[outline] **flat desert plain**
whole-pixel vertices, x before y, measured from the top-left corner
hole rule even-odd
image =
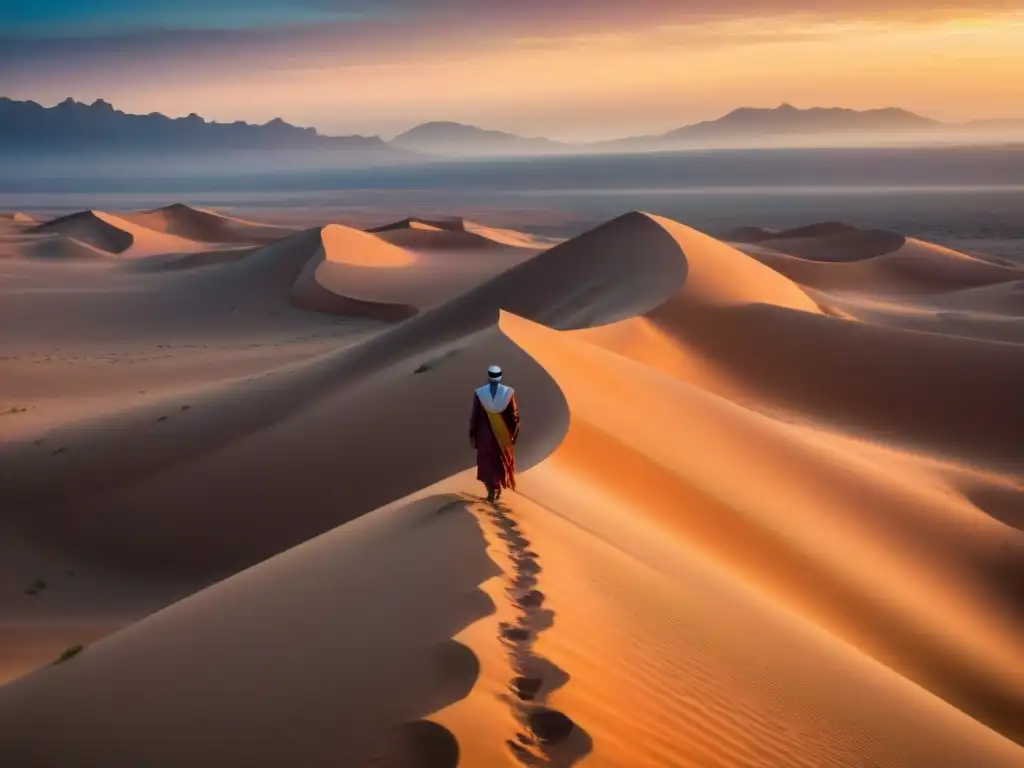
[[[563,242],[458,219],[408,219],[366,231],[336,223],[296,230],[178,204],[144,212],[85,211],[51,220],[10,212],[0,222],[0,765],[15,767],[489,766],[1020,768],[1024,752],[1024,269],[911,238],[829,222],[781,232],[746,227],[725,242],[659,216],[632,211]],[[482,499],[466,434],[472,395],[491,363],[501,364],[522,410],[518,489],[492,504]]]

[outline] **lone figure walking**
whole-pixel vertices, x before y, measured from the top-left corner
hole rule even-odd
[[[511,387],[501,384],[502,372],[500,367],[493,365],[487,369],[489,382],[475,391],[470,422],[470,441],[477,453],[477,478],[486,486],[488,502],[499,499],[503,488],[515,489],[515,469],[514,448],[519,432],[519,418],[515,392]]]

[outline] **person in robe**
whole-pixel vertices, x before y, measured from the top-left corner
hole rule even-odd
[[[515,393],[512,388],[502,384],[502,370],[498,365],[488,367],[488,383],[475,390],[470,421],[470,443],[477,451],[477,479],[483,483],[487,491],[487,500],[493,502],[500,498],[503,489],[515,489],[515,470],[514,447],[519,435],[519,417]]]

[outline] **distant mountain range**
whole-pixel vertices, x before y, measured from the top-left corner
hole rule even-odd
[[[416,126],[387,142],[376,136],[323,136],[312,128],[297,127],[277,118],[263,125],[209,122],[195,114],[175,119],[158,113],[135,115],[120,111],[101,99],[87,105],[70,98],[48,109],[32,101],[17,101],[0,97],[0,152],[123,150],[195,151],[238,149],[283,150],[325,149],[343,151],[347,156],[398,160],[418,155],[451,156],[523,155],[605,152],[651,151],[706,147],[795,146],[810,144],[850,144],[881,141],[1024,141],[1024,120],[981,120],[957,124],[943,123],[896,107],[863,111],[837,108],[800,109],[785,103],[773,109],[739,108],[718,119],[691,124],[660,135],[632,137],[601,142],[569,144],[451,122],[430,122]]]
[[[101,99],[87,105],[69,98],[52,107],[44,107],[32,101],[19,101],[0,97],[0,150],[90,151],[107,149],[128,150],[194,151],[233,149],[326,149],[392,155],[398,151],[378,137],[351,136],[331,137],[320,135],[315,129],[297,127],[277,118],[261,126],[243,122],[223,123],[209,122],[195,114],[182,118],[171,118],[159,113],[144,115],[126,114]]]
[[[698,140],[716,140],[728,137],[747,137],[769,135],[814,135],[844,133],[921,131],[940,126],[939,122],[899,108],[874,109],[865,111],[839,108],[821,108],[799,109],[784,103],[775,109],[739,108],[720,118],[685,126],[656,137],[640,137],[639,141],[652,138],[660,141],[671,142]],[[639,139],[626,139],[633,142]]]
[[[428,123],[414,128],[395,138],[392,144],[420,152],[451,155],[524,154],[647,151],[716,147],[797,146],[809,144],[853,144],[869,141],[930,140],[981,140],[993,137],[1024,140],[1024,120],[981,120],[958,124],[943,123],[899,108],[890,108],[861,111],[839,108],[820,108],[800,109],[785,103],[773,109],[739,108],[718,119],[695,123],[658,135],[639,136],[592,143],[562,143],[543,138],[523,138],[510,133],[491,131],[457,123]]]
[[[572,151],[573,145],[542,138],[528,138],[496,130],[488,130],[455,122],[429,122],[417,126],[397,136],[391,141],[392,145],[415,152],[466,155],[501,153],[538,154]]]

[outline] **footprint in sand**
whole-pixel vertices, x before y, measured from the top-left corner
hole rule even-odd
[[[512,586],[506,589],[506,593],[514,596],[524,590],[528,590],[536,586],[538,580],[533,574],[519,574],[512,582]]]
[[[531,589],[519,598],[518,603],[522,608],[534,608],[539,607],[543,604],[545,597],[543,593],[535,589]]]
[[[528,722],[531,730],[542,744],[557,744],[566,740],[571,734],[575,726],[574,722],[568,716],[556,710],[544,708],[533,711],[528,716]]]
[[[538,553],[529,548],[531,541],[520,533],[518,524],[509,517],[510,510],[501,503],[482,508],[498,530],[497,537],[505,543],[506,554],[513,567],[507,575],[510,585],[505,591],[509,599],[519,611],[516,623],[503,622],[499,624],[499,638],[510,647],[509,655],[514,674],[508,685],[515,698],[504,697],[525,732],[518,732],[515,739],[508,739],[505,745],[520,764],[528,766],[570,766],[590,750],[590,737],[565,714],[546,705],[547,696],[566,682],[569,676],[534,651],[536,638],[554,625],[554,612],[542,608],[546,600],[545,594],[536,587],[541,569]]]
[[[539,678],[525,677],[521,676],[512,679],[511,686],[518,698],[524,701],[532,701],[540,690],[544,682]]]
[[[529,639],[530,635],[529,630],[504,623],[501,626],[501,635],[506,639],[516,642],[521,642]]]
[[[538,574],[542,570],[541,566],[536,561],[536,559],[523,556],[513,559],[517,569],[520,573]]]

